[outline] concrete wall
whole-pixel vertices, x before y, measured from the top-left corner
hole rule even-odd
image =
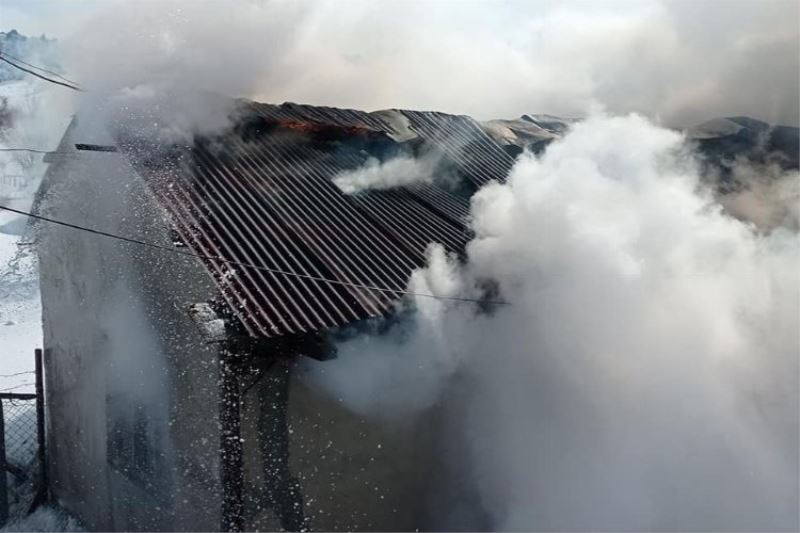
[[[217,530],[219,525],[217,345],[206,344],[186,313],[186,305],[214,297],[213,284],[196,260],[57,226],[40,225],[39,250],[44,332],[48,435],[51,486],[57,499],[93,530]],[[165,218],[123,156],[115,153],[82,152],[53,162],[45,178],[47,195],[41,203],[44,215],[110,232],[165,244],[170,244]],[[76,142],[112,144],[111,139],[97,135],[98,128],[79,123],[69,132],[59,152]]]
[[[410,531],[430,528],[428,487],[434,482],[438,469],[435,463],[438,426],[435,413],[401,424],[369,419],[350,411],[335,399],[306,385],[291,362],[280,361],[246,394],[243,413],[243,430],[245,462],[247,528],[253,530],[274,530],[280,527],[286,528],[339,531]]]

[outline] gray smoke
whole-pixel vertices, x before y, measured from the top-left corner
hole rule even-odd
[[[764,232],[734,218],[699,187],[700,177],[679,136],[637,116],[615,118],[599,115],[582,122],[540,158],[523,155],[507,183],[486,186],[471,204],[475,234],[464,265],[431,248],[429,268],[413,274],[411,289],[446,295],[479,296],[480,281],[493,279],[511,305],[480,313],[473,307],[418,299],[414,318],[388,336],[356,338],[340,346],[340,360],[312,366],[311,377],[353,408],[374,416],[407,417],[435,405],[461,405],[450,418],[466,448],[460,461],[465,481],[475,487],[495,529],[688,530],[798,529],[798,348],[800,236],[781,216],[769,214]],[[60,36],[66,52],[65,71],[91,91],[81,100],[82,111],[109,107],[170,138],[226,125],[229,108],[207,94],[374,109],[398,107],[468,113],[482,119],[540,112],[576,117],[601,107],[613,113],[637,111],[662,124],[686,126],[720,115],[748,115],[774,123],[798,124],[798,2],[605,1],[603,2],[478,2],[469,4],[402,2],[236,2],[122,2],[100,5],[80,31]],[[723,200],[729,211],[753,219],[751,198]],[[756,208],[775,206],[770,191]]]
[[[433,183],[437,162],[441,159],[437,156],[432,156],[416,158],[409,156],[398,156],[382,162],[374,158],[369,158],[364,165],[355,169],[342,172],[333,179],[334,183],[345,193],[352,194],[362,190],[377,189],[387,189],[421,183]]]
[[[190,92],[209,92],[279,103],[285,100],[366,109],[396,108],[429,109],[470,114],[480,119],[518,116],[523,113],[544,112],[564,116],[580,116],[600,106],[615,114],[636,111],[670,126],[689,126],[717,116],[748,115],[773,123],[798,124],[800,64],[798,20],[800,6],[793,0],[761,2],[730,0],[695,2],[660,0],[453,2],[298,1],[294,2],[242,0],[234,8],[222,1],[190,2],[174,1],[100,3],[64,13],[61,40],[68,49],[66,71],[96,93],[113,94],[125,89],[140,95],[150,90],[170,95],[169,105],[196,113],[201,105],[181,97]]]
[[[567,136],[551,145],[540,159],[525,154],[514,168],[507,184],[486,185],[472,200],[474,239],[468,247],[468,262],[460,265],[433,246],[428,268],[413,274],[409,289],[443,295],[478,296],[480,280],[494,279],[510,304],[484,313],[473,307],[418,297],[414,317],[386,336],[359,338],[341,344],[338,361],[310,364],[309,378],[367,416],[409,417],[438,403],[449,407],[444,419],[453,421],[467,450],[459,463],[467,481],[476,488],[496,530],[796,530],[798,526],[798,322],[800,318],[800,234],[784,227],[765,233],[726,214],[710,193],[702,192],[697,167],[679,134],[660,128],[635,115],[616,118],[597,115],[575,126]]]
[[[762,231],[768,232],[780,228],[785,228],[795,231],[800,230],[800,174],[796,171],[785,171],[775,165],[755,165],[740,161],[734,168],[732,178],[737,187],[734,191],[720,196],[720,202],[727,212],[740,219],[751,222]]]

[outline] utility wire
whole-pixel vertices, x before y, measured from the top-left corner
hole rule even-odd
[[[29,383],[24,383],[13,387],[2,389],[0,389],[0,392],[6,392],[18,389],[24,387],[28,386],[35,385],[35,382],[27,382]]]
[[[43,75],[15,63],[8,59],[2,54],[0,54],[0,60],[20,70],[39,78],[49,82],[69,88],[80,92],[84,92],[84,90],[76,85],[56,80]]]
[[[73,153],[75,152],[61,151],[52,151],[35,149],[27,148],[0,148],[0,152],[26,152],[42,154],[64,154]]]
[[[25,372],[21,372],[10,374],[0,374],[0,378],[7,378],[14,377],[27,374],[35,374],[35,372],[33,371],[23,371]]]
[[[301,278],[345,286],[383,292],[425,297],[443,300],[501,305],[510,305],[504,301],[495,301],[458,297],[439,296],[432,294],[414,292],[347,282],[282,270],[231,260],[216,256],[212,256],[179,250],[158,244],[125,237],[94,229],[76,225],[0,205],[0,209],[5,210],[43,221],[115,239],[161,250],[176,254],[211,260],[243,267],[252,268],[286,276]],[[55,72],[36,66],[4,53],[0,53],[0,60],[22,71],[49,82],[81,92],[85,92],[76,83]],[[13,152],[20,151],[45,154],[52,153],[71,153],[69,152],[48,151],[24,148],[3,148],[0,152]],[[52,79],[15,63],[11,59],[33,68],[61,78],[64,82]]]
[[[228,264],[265,271],[283,276],[300,278],[333,284],[388,293],[425,297],[433,299],[499,305],[510,305],[509,302],[498,300],[486,300],[462,297],[442,296],[429,293],[422,293],[348,282],[267,267],[228,259],[221,257],[202,254],[181,250],[151,242],[131,238],[50,218],[1,205],[0,209],[12,212],[38,220],[122,241],[157,249],[171,253],[215,261]]]
[[[6,57],[19,63],[27,66],[41,71],[55,76],[66,82],[77,86],[79,84],[67,78],[56,72],[28,63],[21,59],[13,56],[5,52],[0,51],[0,55],[1,54]]]

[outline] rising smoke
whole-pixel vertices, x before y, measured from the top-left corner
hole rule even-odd
[[[760,230],[768,232],[778,228],[785,228],[796,231],[800,230],[800,175],[797,171],[787,172],[774,165],[753,165],[746,162],[741,162],[733,167],[733,182],[738,186],[735,190],[721,196],[720,201],[728,213],[740,219],[754,223]]]
[[[613,113],[639,112],[670,126],[690,126],[716,116],[747,115],[773,123],[798,124],[800,64],[798,49],[798,4],[794,1],[753,2],[729,0],[694,2],[659,0],[456,2],[296,2],[241,0],[233,10],[227,2],[171,1],[152,2],[104,2],[94,6],[94,15],[77,31],[61,35],[66,54],[65,70],[93,92],[90,101],[128,89],[141,97],[154,90],[158,102],[166,101],[202,123],[201,105],[187,94],[206,91],[276,103],[288,101],[372,110],[390,108],[428,109],[469,114],[480,119],[511,118],[526,113],[544,112],[562,116],[580,116],[600,104]],[[212,113],[213,124],[221,114]]]
[[[523,155],[505,184],[486,185],[472,200],[472,226],[477,235],[468,248],[468,261],[460,265],[433,246],[428,268],[413,274],[410,289],[443,295],[478,296],[481,279],[494,279],[511,305],[480,312],[474,307],[418,297],[416,315],[385,336],[354,339],[341,344],[337,362],[310,365],[308,376],[356,409],[373,416],[408,416],[439,403],[446,406],[445,419],[457,420],[458,433],[444,438],[465,440],[460,466],[493,519],[492,528],[510,530],[795,530],[798,526],[798,322],[800,318],[800,235],[784,226],[765,233],[728,215],[700,185],[698,169],[680,136],[635,115],[624,117],[595,116],[580,124],[538,158]]]
[[[594,117],[579,124],[540,158],[523,155],[506,184],[487,185],[472,201],[474,238],[462,265],[432,246],[429,267],[414,274],[409,285],[414,291],[478,297],[484,280],[495,280],[509,305],[483,310],[419,298],[414,316],[382,337],[357,337],[340,345],[338,361],[310,365],[309,376],[355,409],[374,416],[407,417],[444,404],[464,449],[460,464],[464,481],[475,487],[495,529],[761,530],[798,528],[798,306],[800,242],[791,214],[774,214],[775,198],[786,192],[759,189],[722,200],[727,211],[760,227],[730,217],[701,187],[697,169],[678,135],[638,117]],[[720,115],[748,115],[776,123],[798,123],[797,2],[606,2],[478,3],[469,5],[428,3],[255,2],[172,2],[120,3],[102,7],[76,35],[64,36],[65,70],[89,90],[81,104],[84,110],[107,105],[172,136],[225,126],[229,109],[206,94],[373,109],[399,107],[468,113],[481,118],[513,117],[530,111],[577,117],[600,104],[613,113],[636,111],[664,124],[685,126]],[[796,192],[796,178],[788,179],[790,200]]]
[[[350,194],[365,190],[373,189],[377,190],[405,186],[420,183],[430,184],[434,181],[437,158],[416,158],[409,156],[398,156],[383,162],[371,157],[361,167],[343,172],[334,178],[334,183],[345,193]]]

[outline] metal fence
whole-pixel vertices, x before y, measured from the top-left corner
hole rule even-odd
[[[36,372],[35,393],[20,393],[4,392],[0,394],[0,479],[5,478],[6,483],[0,483],[0,527],[11,519],[27,515],[46,495],[46,472],[44,442],[44,407],[41,350],[36,350],[35,359]]]

